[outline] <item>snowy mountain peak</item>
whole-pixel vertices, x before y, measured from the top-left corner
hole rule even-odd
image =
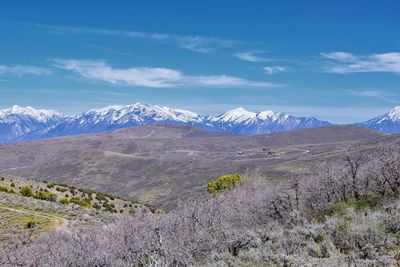
[[[258,114],[258,118],[262,120],[266,120],[270,118],[274,120],[280,117],[281,113],[275,113],[275,112],[271,110],[267,110],[265,111],[259,112]]]
[[[166,107],[162,107],[155,105],[154,106],[138,102],[138,103],[132,105],[118,106],[110,106],[99,109],[93,109],[83,114],[76,117],[80,125],[87,125],[91,123],[100,124],[108,124],[106,123],[117,125],[127,124],[132,125],[140,125],[148,123],[168,123],[193,123],[201,121],[201,117],[194,113],[186,110],[178,109],[174,109]]]
[[[4,119],[5,118],[12,115],[18,116],[28,116],[33,118],[41,122],[44,122],[50,119],[58,118],[62,118],[62,114],[58,112],[53,110],[37,109],[32,108],[31,106],[23,107],[17,105],[13,105],[11,108],[0,110],[0,118]]]
[[[365,122],[355,124],[355,125],[387,133],[400,133],[400,106],[395,106],[392,110],[385,114],[374,118]]]
[[[252,121],[256,120],[257,116],[257,114],[253,112],[248,111],[241,107],[240,107],[228,111],[222,115],[215,118],[217,122],[218,121],[227,122],[233,122],[240,123],[242,122],[251,120]]]
[[[5,143],[23,140],[39,138],[48,131],[53,128],[64,119],[66,118],[58,112],[52,110],[36,109],[29,106],[25,107],[21,107],[17,105],[14,105],[10,108],[0,110],[0,143]]]
[[[393,120],[400,120],[400,106],[395,106],[387,115],[387,117]]]

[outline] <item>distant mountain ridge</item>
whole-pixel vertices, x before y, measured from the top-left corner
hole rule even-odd
[[[65,119],[53,129],[49,130],[45,137],[52,137],[90,133],[94,133],[113,130],[123,128],[153,124],[183,124],[196,125],[202,123],[202,117],[192,112],[178,109],[173,109],[166,107],[153,106],[141,103],[135,103],[137,104],[124,106],[111,106],[100,109],[93,109],[79,115],[71,117]]]
[[[395,106],[392,110],[385,114],[372,119],[365,122],[354,124],[357,126],[363,127],[375,130],[382,132],[393,134],[400,133],[400,106]]]
[[[232,109],[219,116],[202,116],[190,111],[140,103],[132,105],[120,106],[111,106],[100,109],[93,109],[75,116],[66,116],[54,110],[38,110],[28,106],[24,108],[16,105],[8,109],[0,110],[0,143],[10,143],[38,139],[92,133],[96,133],[137,126],[158,124],[177,125],[189,125],[210,131],[228,132],[246,135],[262,134],[328,126],[333,124],[326,121],[319,120],[313,117],[298,117],[269,110],[258,112],[247,111],[243,108]],[[365,122],[353,125],[388,133],[400,133],[400,106],[384,115]]]
[[[145,125],[159,124],[182,125],[189,125],[208,130],[215,131],[222,131],[249,135],[299,129],[320,127],[330,125],[330,122],[320,121],[314,118],[300,118],[289,115],[267,111],[257,113],[248,111],[242,108],[233,109],[219,116],[202,116],[187,110],[156,106],[141,103],[137,103],[133,105],[123,106],[111,106],[101,109],[94,109],[80,115],[68,118],[49,131],[45,136],[50,137],[100,132],[123,128]]]
[[[225,131],[248,135],[278,132],[286,131],[309,128],[316,128],[331,125],[328,121],[322,121],[312,117],[297,117],[281,113],[276,113],[270,110],[259,112],[251,112],[241,108],[237,108],[227,112],[224,114],[216,117],[210,116],[205,118],[206,125],[208,125],[212,128],[221,131]]]
[[[38,110],[28,106],[24,108],[15,105],[11,107],[12,108],[0,110],[0,143],[7,143],[22,140],[28,137],[31,139],[39,138],[53,128],[63,121],[66,117],[56,111],[50,110]]]

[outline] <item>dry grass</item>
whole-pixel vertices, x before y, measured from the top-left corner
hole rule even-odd
[[[204,193],[206,183],[226,173],[239,173],[251,176],[259,176],[274,180],[291,178],[292,171],[306,162],[341,154],[346,147],[355,142],[382,136],[382,134],[365,129],[352,127],[331,127],[247,137],[238,135],[205,132],[191,127],[165,126],[144,126],[107,133],[91,135],[85,135],[0,146],[0,173],[27,178],[44,180],[72,185],[83,188],[90,188],[101,192],[105,192],[166,207],[174,207],[179,199],[186,199]],[[269,148],[275,153],[271,156],[264,152],[262,148]]]

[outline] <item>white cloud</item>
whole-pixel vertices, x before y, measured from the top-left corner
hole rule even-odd
[[[350,62],[356,59],[354,55],[350,53],[344,52],[331,52],[329,53],[321,53],[321,54],[324,58],[347,62],[350,61]]]
[[[0,65],[0,75],[3,74],[25,75],[27,74],[34,75],[50,75],[53,73],[50,69],[32,66],[28,66],[18,65],[10,66]]]
[[[393,99],[393,95],[390,95],[385,93],[381,91],[375,90],[366,90],[360,91],[348,90],[347,93],[351,95],[358,96],[374,98],[382,100],[386,102],[393,103],[397,103],[399,102],[395,99]]]
[[[262,53],[262,51],[246,51],[244,52],[240,52],[235,54],[236,57],[244,61],[255,62],[260,62],[267,61],[267,59],[259,56],[256,54]]]
[[[91,28],[79,27],[65,27],[57,26],[37,25],[43,28],[48,29],[57,34],[64,34],[68,33],[86,35],[105,35],[144,39],[174,44],[184,49],[202,53],[208,53],[216,49],[232,47],[241,43],[241,42],[237,40],[208,37],[193,35],[180,35],[168,34],[152,33],[133,31],[115,30]]]
[[[101,46],[90,44],[80,44],[83,46],[96,49],[101,50],[115,54],[117,54],[127,56],[134,56],[131,54],[126,52],[111,48],[103,46]]]
[[[129,68],[113,68],[104,61],[100,60],[95,61],[91,60],[80,60],[72,59],[68,60],[56,59],[54,61],[56,67],[71,71],[83,77],[88,79],[106,82],[112,84],[118,84],[122,85],[161,88],[189,86],[206,87],[225,87],[264,88],[281,87],[285,85],[279,84],[253,81],[237,77],[224,75],[198,76],[186,75],[178,70],[166,68],[139,67]]]
[[[274,66],[270,67],[264,67],[263,69],[266,74],[270,75],[279,73],[287,71],[286,70],[286,68],[281,66]]]
[[[345,74],[349,73],[366,72],[386,72],[400,74],[400,52],[394,52],[368,55],[360,56],[349,53],[343,52],[331,52],[329,53],[322,53],[321,55],[325,58],[330,60],[329,65],[325,67],[325,72]]]

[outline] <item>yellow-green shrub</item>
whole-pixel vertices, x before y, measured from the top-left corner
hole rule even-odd
[[[69,199],[65,197],[66,198],[61,198],[59,202],[62,204],[69,204],[70,203]]]
[[[79,198],[71,198],[70,201],[70,203],[73,203],[86,208],[90,208],[92,207],[91,204]]]
[[[3,192],[8,193],[9,191],[7,187],[0,185],[0,192]]]
[[[32,197],[34,194],[31,188],[29,187],[22,187],[20,190],[20,194],[27,197]]]
[[[57,200],[57,194],[49,192],[41,191],[38,192],[32,196],[37,199],[45,200],[49,201],[54,202]]]
[[[234,189],[236,185],[238,183],[244,182],[245,177],[239,174],[228,174],[220,177],[208,183],[207,190],[210,193],[215,195],[221,193],[222,191]]]

